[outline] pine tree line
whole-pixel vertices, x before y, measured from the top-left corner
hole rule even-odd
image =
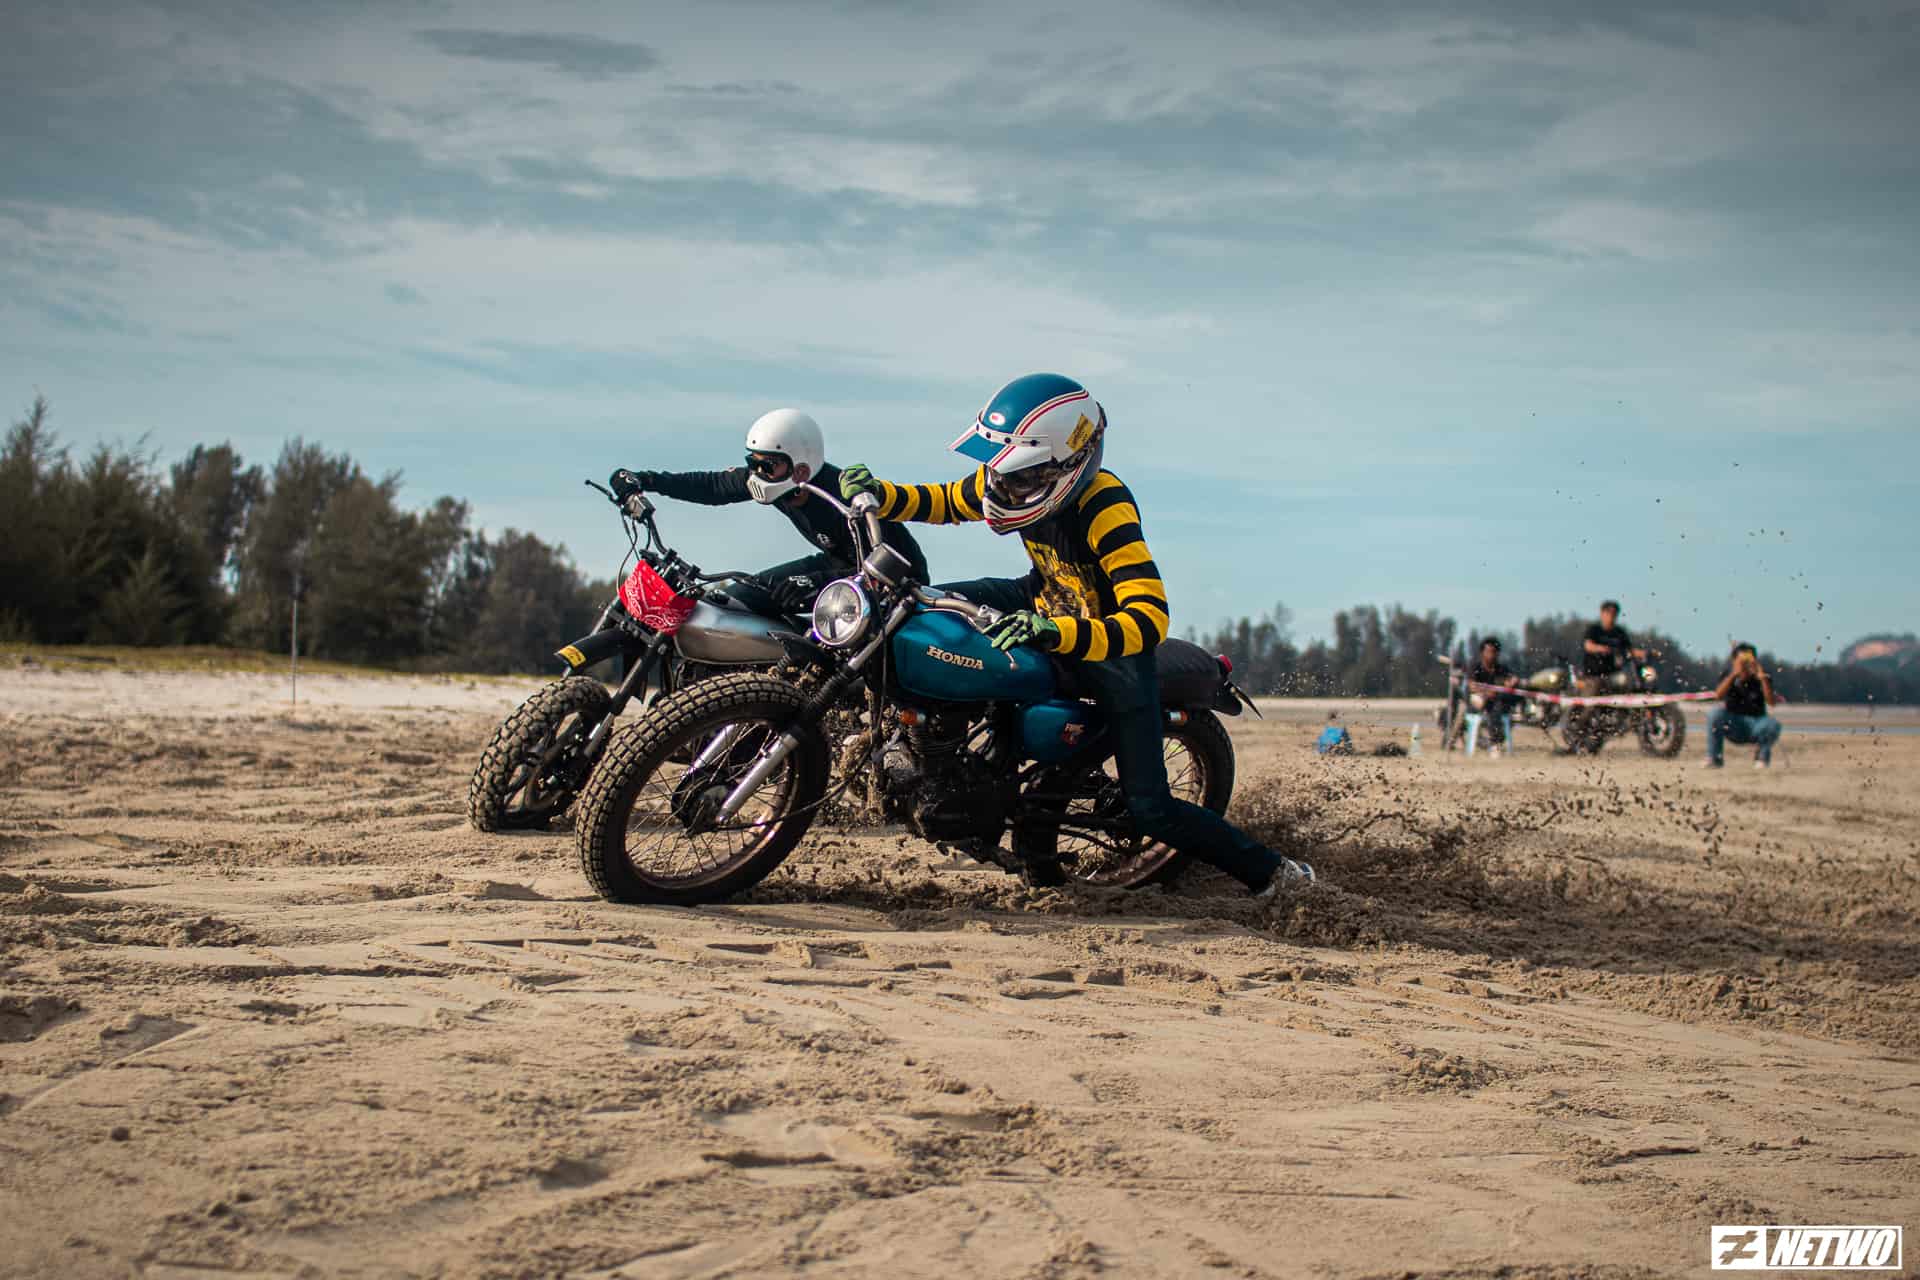
[[[1285,696],[1443,697],[1447,670],[1443,657],[1465,665],[1488,636],[1500,639],[1506,664],[1524,674],[1569,657],[1578,665],[1585,631],[1592,619],[1569,614],[1526,619],[1519,632],[1489,630],[1472,634],[1434,611],[1413,613],[1396,604],[1385,610],[1367,603],[1334,614],[1334,636],[1299,647],[1293,643],[1291,610],[1278,603],[1265,616],[1221,623],[1212,633],[1190,636],[1210,651],[1229,655],[1235,666],[1235,680],[1252,693]],[[1920,704],[1920,664],[1892,670],[1833,663],[1789,664],[1768,651],[1758,637],[1763,662],[1781,692],[1792,701],[1848,703]],[[1727,661],[1728,654],[1692,655],[1674,638],[1656,630],[1632,630],[1635,644],[1648,648],[1663,690],[1678,691],[1713,688]]]
[[[586,630],[611,587],[589,584],[558,547],[512,528],[496,538],[471,528],[468,504],[446,496],[417,511],[401,506],[398,474],[373,479],[349,457],[296,438],[270,467],[250,465],[228,444],[197,446],[168,468],[140,448],[101,446],[78,462],[59,444],[42,397],[8,432],[0,458],[0,641],[134,645],[224,644],[283,652],[290,644],[292,601],[299,592],[302,652],[340,661],[413,668],[501,672],[549,667],[555,637]]]

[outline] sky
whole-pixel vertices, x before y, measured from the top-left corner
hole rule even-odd
[[[164,459],[224,439],[261,463],[299,436],[406,478],[405,500],[470,499],[477,524],[560,540],[590,574],[611,575],[625,547],[609,509],[579,483],[613,469],[732,466],[754,416],[790,404],[820,419],[834,460],[917,481],[962,474],[947,447],[1001,382],[1041,369],[1081,378],[1109,413],[1107,464],[1133,488],[1181,631],[1286,603],[1302,641],[1356,602],[1437,609],[1472,630],[1622,599],[1627,626],[1658,627],[1699,651],[1746,638],[1795,661],[1830,657],[1862,633],[1920,629],[1920,3],[1423,2],[747,0],[610,5],[322,0],[10,0],[0,21],[0,405],[12,420],[43,392],[66,442],[143,441]],[[800,553],[773,512],[672,506],[662,528],[701,564],[753,567]],[[936,578],[1022,571],[1018,541],[968,527],[926,536]]]

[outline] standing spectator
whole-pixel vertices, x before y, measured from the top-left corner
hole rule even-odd
[[[1708,723],[1708,767],[1723,768],[1724,743],[1728,740],[1757,747],[1754,768],[1770,768],[1772,749],[1782,733],[1782,724],[1770,714],[1770,707],[1781,701],[1751,644],[1740,644],[1733,650],[1730,662],[1715,691],[1723,704],[1710,712]]]
[[[1624,668],[1626,657],[1644,659],[1647,651],[1633,647],[1630,636],[1618,623],[1620,604],[1610,599],[1600,605],[1598,622],[1589,626],[1584,636],[1583,692],[1598,693]]]
[[[1514,695],[1494,694],[1470,687],[1468,704],[1471,709],[1466,716],[1466,755],[1471,756],[1475,753],[1478,736],[1484,721],[1491,719],[1493,731],[1490,735],[1489,754],[1497,758],[1503,747],[1510,752],[1512,746],[1512,718],[1517,699]],[[1481,644],[1477,661],[1469,677],[1470,685],[1493,685],[1511,687],[1517,684],[1518,678],[1501,660],[1501,641],[1489,636]]]

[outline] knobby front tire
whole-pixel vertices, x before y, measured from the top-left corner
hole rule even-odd
[[[545,687],[523,703],[496,730],[486,746],[470,783],[468,817],[473,828],[484,833],[542,828],[566,810],[577,794],[571,755],[610,711],[610,696],[598,680],[570,676]]]
[[[817,724],[795,724],[808,695],[785,681],[753,672],[706,679],[656,701],[636,724],[614,735],[580,798],[575,827],[581,870],[596,892],[608,900],[622,903],[692,905],[723,901],[758,883],[780,864],[810,828],[830,777],[830,752]],[[720,802],[756,763],[762,749],[791,727],[800,730],[799,744],[731,819],[716,823],[712,818]],[[732,741],[708,751],[731,728]],[[695,767],[705,751],[711,758]]]

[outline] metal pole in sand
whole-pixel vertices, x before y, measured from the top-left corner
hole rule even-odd
[[[297,711],[298,618],[301,577],[300,569],[296,563],[293,575],[293,589],[291,605],[290,664],[291,705]]]

